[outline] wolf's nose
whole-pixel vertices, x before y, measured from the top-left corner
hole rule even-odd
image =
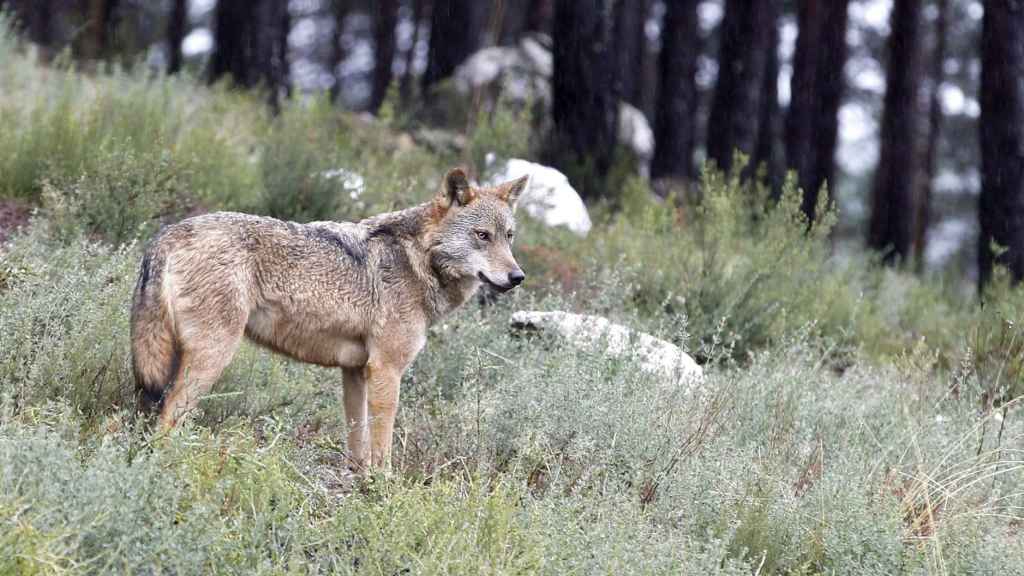
[[[510,284],[514,286],[518,286],[522,283],[525,278],[525,273],[521,270],[517,269],[509,273],[508,279]]]

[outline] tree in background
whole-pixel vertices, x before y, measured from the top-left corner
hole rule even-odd
[[[413,97],[414,75],[414,63],[417,47],[419,43],[420,35],[425,8],[428,0],[411,0],[412,8],[412,16],[413,30],[410,45],[404,56],[404,71],[400,83],[400,88],[401,100],[403,104],[407,104],[411,102]]]
[[[784,130],[787,168],[797,172],[798,183],[803,192],[803,211],[810,221],[814,222],[818,196],[824,183],[828,183],[830,195],[834,187],[835,153],[838,140],[838,112],[842,99],[844,84],[843,72],[848,50],[846,39],[849,0],[800,0],[797,4],[798,35],[793,60],[793,74],[791,78],[790,102]]]
[[[892,14],[885,102],[881,125],[879,162],[876,169],[871,198],[871,211],[868,238],[868,246],[881,253],[886,263],[907,262],[911,254],[915,225],[915,197],[918,160],[917,147],[919,110],[917,104],[921,78],[920,63],[920,25],[922,0],[896,0]]]
[[[924,141],[923,168],[916,208],[914,236],[914,248],[915,268],[919,274],[924,271],[927,229],[931,219],[931,204],[933,193],[933,186],[937,171],[938,153],[938,144],[941,136],[942,120],[941,90],[945,75],[944,66],[946,57],[949,20],[949,0],[936,0],[936,17],[934,25],[929,76],[930,91],[928,109],[928,123]]]
[[[115,33],[116,24],[116,16],[120,0],[89,0],[80,5],[82,12],[81,18],[84,23],[84,28],[79,35],[79,41],[76,43],[80,57],[89,60],[101,59],[107,56]]]
[[[341,78],[340,69],[345,56],[342,44],[342,36],[346,19],[350,8],[348,0],[327,0],[333,25],[330,40],[331,44],[328,52],[327,65],[333,80],[329,93],[331,102],[337,102],[341,91]]]
[[[507,45],[515,44],[524,34],[549,31],[552,17],[552,0],[496,0],[494,4],[495,10],[501,10],[501,28],[498,40],[500,44]]]
[[[486,22],[486,13],[487,3],[476,0],[434,0],[432,10],[430,40],[426,69],[422,79],[424,93],[437,82],[451,76],[457,66],[478,49]]]
[[[582,195],[592,199],[604,195],[608,187],[604,179],[612,165],[615,151],[618,116],[618,96],[612,54],[612,0],[556,0],[553,27],[554,36],[552,91],[552,116],[554,124],[554,162],[570,167],[581,168],[584,179],[581,188]]]
[[[290,20],[287,3],[274,0],[218,0],[214,15],[214,47],[209,66],[209,77],[212,82],[228,75],[239,86],[248,88],[262,86],[267,90],[270,103],[276,110],[282,92],[289,90],[287,51],[287,37],[290,27]]]
[[[58,9],[57,3],[45,0],[7,0],[5,7],[15,14],[29,40],[41,47],[46,48],[52,47],[54,36],[53,21]]]
[[[768,53],[776,48],[771,42],[775,11],[774,0],[750,2],[746,0],[727,0],[723,19],[720,27],[719,70],[708,124],[707,147],[708,158],[721,169],[727,171],[731,169],[733,156],[737,150],[750,156],[754,154],[757,143],[765,73]]]
[[[995,264],[1005,265],[1009,270],[1015,283],[1024,280],[1024,153],[1024,71],[1024,5],[1012,0],[989,0],[985,5],[981,43],[982,74],[980,135],[982,158],[982,186],[979,208],[980,231],[978,260],[980,286],[984,286],[991,278]],[[998,255],[991,249],[994,242],[1006,250]]]
[[[667,178],[688,180],[693,178],[693,157],[696,129],[696,117],[698,98],[695,74],[700,45],[697,30],[697,0],[680,0],[666,3],[666,10],[664,18],[662,47],[659,59],[658,101],[655,114],[656,146],[651,168],[652,179]]]
[[[375,61],[369,110],[374,113],[379,109],[385,98],[392,79],[392,71],[396,48],[395,30],[398,22],[398,0],[377,0],[371,3],[371,8],[373,12],[374,48]]]
[[[182,44],[186,35],[187,25],[188,10],[187,0],[173,0],[172,5],[171,12],[168,18],[167,31],[168,57],[168,65],[167,70],[168,74],[176,74],[183,66]]]
[[[749,169],[754,170],[764,170],[764,177],[774,199],[780,195],[785,171],[781,135],[781,115],[779,103],[778,82],[780,67],[778,48],[780,36],[777,8],[774,3],[767,3],[766,19],[761,26],[768,28],[769,37],[766,43],[766,48],[756,143]]]
[[[648,0],[618,0],[615,4],[613,13],[615,42],[614,63],[617,68],[616,77],[619,84],[619,92],[623,100],[642,110],[644,106],[644,79],[643,74],[645,67],[646,45],[645,27],[648,9]]]

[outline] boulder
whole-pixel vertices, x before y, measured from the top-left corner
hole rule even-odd
[[[578,235],[584,237],[588,234],[592,226],[588,211],[583,201],[564,174],[553,168],[525,160],[512,158],[491,170],[491,177],[487,184],[494,185],[528,175],[530,179],[528,186],[519,199],[518,206],[533,218],[538,220],[550,227],[563,226]],[[488,164],[492,166],[495,162],[493,154],[488,154]]]
[[[551,99],[550,79],[553,73],[553,60],[549,39],[542,35],[527,35],[516,46],[494,46],[479,50],[464,61],[455,71],[453,77],[455,89],[462,95],[469,95],[482,88],[489,94],[499,94],[508,101],[521,105],[534,101],[546,109],[550,109]],[[621,102],[619,106],[619,120],[617,130],[617,138],[619,143],[633,152],[639,161],[641,172],[645,175],[653,157],[655,138],[649,122],[643,112],[628,103]]]
[[[512,315],[510,323],[515,330],[536,330],[556,335],[573,347],[590,352],[601,353],[613,358],[627,359],[636,362],[639,369],[667,383],[688,385],[701,381],[704,375],[703,370],[692,357],[673,344],[642,332],[636,331],[599,316],[576,314],[558,311],[547,312],[537,311],[517,311]]]
[[[320,175],[323,179],[338,182],[347,193],[352,200],[358,200],[366,188],[364,179],[359,173],[343,168],[338,168],[321,172]]]
[[[550,48],[544,46],[542,37],[525,36],[516,46],[495,46],[482,49],[473,54],[457,67],[453,74],[454,85],[459,94],[468,95],[481,88],[496,87],[507,98],[520,104],[530,100],[538,100],[546,103],[550,102],[550,93],[549,82],[554,67]]]
[[[625,102],[620,102],[617,132],[617,138],[620,144],[632,151],[639,162],[641,174],[645,177],[649,176],[649,167],[654,155],[655,143],[655,137],[652,129],[644,113],[637,108]]]

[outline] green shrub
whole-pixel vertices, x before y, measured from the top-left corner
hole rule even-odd
[[[156,231],[162,219],[176,219],[188,210],[191,204],[185,183],[188,177],[165,152],[135,153],[130,143],[112,146],[113,150],[102,150],[93,167],[76,178],[56,181],[43,180],[43,210],[58,237],[69,241],[80,235],[97,236],[116,245],[139,237],[146,238]]]

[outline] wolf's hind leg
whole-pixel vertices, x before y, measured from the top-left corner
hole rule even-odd
[[[208,346],[188,348],[182,351],[180,366],[173,387],[165,398],[160,420],[161,428],[168,429],[177,425],[185,415],[196,407],[200,398],[207,393],[229,363],[237,350],[242,337],[242,328],[233,334],[211,339]]]
[[[348,447],[353,469],[358,470],[365,468],[368,463],[368,438],[367,395],[366,382],[364,372],[365,368],[345,368],[343,372],[344,376],[344,403],[346,423],[348,427]]]

